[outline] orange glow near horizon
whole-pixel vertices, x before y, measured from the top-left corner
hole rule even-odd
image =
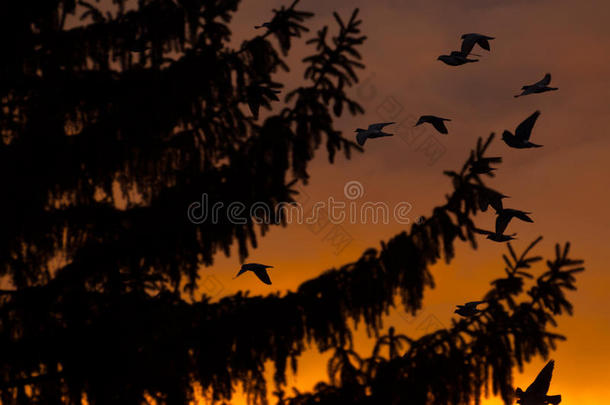
[[[365,2],[340,0],[333,2],[303,1],[300,8],[317,13],[308,23],[310,37],[326,23],[334,30],[332,10],[346,15],[359,6],[363,33],[369,37],[362,50],[366,70],[360,73],[361,83],[349,93],[367,110],[365,116],[342,116],[335,124],[347,136],[353,136],[353,129],[384,120],[403,122],[427,113],[451,118],[448,136],[433,134],[447,151],[432,165],[423,153],[414,150],[398,135],[366,143],[364,153],[329,164],[322,147],[312,166],[310,184],[305,190],[312,199],[323,201],[331,196],[344,201],[343,188],[346,181],[359,180],[366,192],[359,201],[409,202],[413,205],[412,216],[429,215],[433,207],[443,203],[451,184],[441,171],[460,168],[478,137],[513,129],[534,110],[542,110],[531,139],[545,146],[535,150],[509,150],[497,135],[489,154],[502,156],[504,161],[489,185],[510,196],[505,205],[533,212],[534,224],[512,222],[510,231],[519,233],[513,246],[519,251],[539,235],[545,236],[534,252],[550,259],[555,243],[572,242],[572,257],[585,260],[586,271],[577,276],[578,291],[568,294],[575,308],[574,317],[560,316],[558,331],[567,337],[550,356],[557,361],[549,393],[562,395],[564,404],[592,405],[604,403],[610,395],[610,367],[610,306],[605,304],[610,275],[605,269],[610,218],[607,208],[610,140],[607,131],[610,126],[609,27],[610,3],[591,1],[519,1],[508,4],[484,0],[430,2],[422,0]],[[202,280],[211,275],[216,282],[207,287],[220,296],[246,289],[257,295],[290,290],[327,269],[356,260],[362,252],[410,226],[391,222],[385,225],[344,224],[353,241],[338,255],[323,233],[315,234],[304,224],[272,229],[247,260],[271,264],[272,286],[262,285],[250,273],[232,281],[239,266],[237,257],[218,256],[214,266],[201,270]],[[432,268],[437,287],[425,293],[423,315],[431,314],[448,326],[456,303],[479,299],[488,290],[490,282],[503,274],[505,246],[481,239],[479,249],[475,251],[459,243],[456,257],[450,265],[439,263]],[[438,55],[458,48],[461,33],[476,32],[493,36],[490,53],[479,49],[480,62],[453,69],[435,60]],[[253,26],[270,17],[270,10],[287,2],[272,0],[264,4],[244,0],[231,26],[236,39],[255,36]],[[312,349],[300,359],[298,377],[289,376],[289,385],[308,391],[316,382],[326,380],[326,355]],[[292,71],[277,78],[286,83],[286,91],[302,83],[300,60],[308,50],[302,41],[296,44],[288,60]],[[513,99],[523,85],[540,80],[547,71],[553,73],[552,85],[560,88],[555,92]],[[546,362],[538,357],[514,374],[515,385],[526,389]],[[398,332],[417,337],[416,322],[407,322],[397,309],[386,321],[384,327],[395,326]],[[359,328],[357,350],[363,356],[369,355],[371,346]],[[485,229],[493,223],[492,214],[478,216],[476,224]],[[483,399],[483,405],[502,404],[498,398]],[[233,404],[246,403],[237,396]],[[533,272],[545,270],[542,263]]]

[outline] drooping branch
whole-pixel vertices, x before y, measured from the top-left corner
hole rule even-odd
[[[405,310],[414,312],[421,307],[424,288],[434,284],[429,268],[441,257],[451,261],[455,239],[462,238],[474,244],[472,215],[478,212],[478,191],[487,191],[478,175],[465,170],[454,178],[454,189],[446,204],[435,209],[430,217],[383,244],[381,250],[369,249],[355,262],[326,272],[284,296],[250,297],[241,293],[210,304],[205,297],[199,302],[188,304],[176,294],[163,293],[153,298],[140,289],[129,289],[123,276],[106,272],[107,267],[103,262],[98,270],[118,289],[93,289],[81,279],[83,267],[72,265],[73,271],[59,273],[47,286],[20,290],[5,303],[5,314],[13,307],[28,311],[38,325],[48,325],[48,332],[38,332],[39,339],[56,342],[61,349],[41,346],[45,356],[61,363],[67,387],[82,387],[81,378],[95,379],[96,392],[118,392],[118,387],[112,385],[141,367],[147,370],[133,384],[131,395],[152,390],[150,383],[161,375],[175,390],[188,388],[186,375],[213,391],[216,398],[230,398],[234,385],[240,381],[257,402],[266,396],[266,389],[262,371],[265,361],[272,360],[276,366],[276,383],[280,385],[285,381],[286,362],[290,359],[295,368],[298,355],[312,342],[320,350],[342,347],[351,340],[350,321],[364,322],[370,333],[377,334],[382,326],[382,317],[393,306],[397,293],[402,299]],[[94,377],[89,364],[118,369],[115,380]],[[174,342],[170,358],[163,357],[153,364],[141,363],[162,349],[167,342]],[[103,338],[103,348],[90,353],[88,346],[76,345],[84,351],[77,355],[72,348],[81,338],[93,343]],[[6,333],[23,326],[21,317],[15,316],[3,322]],[[124,351],[141,341],[150,342],[139,352]],[[129,344],[117,337],[120,332],[132,337]],[[31,306],[21,307],[26,300],[22,297],[36,298]],[[153,387],[162,393],[168,387]],[[483,155],[486,148],[480,148],[477,153]],[[455,223],[450,214],[462,220]]]
[[[540,274],[527,293],[522,293],[523,280],[534,277],[528,270],[531,264],[542,258],[526,255],[542,238],[537,238],[518,259],[509,243],[508,248],[513,260],[507,260],[507,277],[492,282],[492,289],[484,296],[488,306],[478,315],[452,322],[451,327],[435,331],[415,340],[402,335],[402,341],[407,347],[399,356],[391,351],[388,357],[379,356],[378,346],[398,340],[391,327],[388,335],[379,338],[370,358],[361,358],[355,353],[351,354],[358,362],[344,361],[344,368],[351,370],[346,376],[351,384],[345,384],[345,380],[337,381],[335,375],[340,372],[329,362],[329,384],[321,383],[310,393],[296,392],[292,398],[284,398],[284,404],[297,405],[345,403],[356,404],[398,404],[406,401],[423,405],[441,403],[451,405],[470,403],[479,404],[483,393],[487,396],[490,382],[494,394],[500,394],[506,405],[513,403],[513,385],[512,372],[515,365],[520,369],[536,355],[546,359],[558,340],[565,340],[564,336],[549,331],[557,325],[553,316],[559,313],[556,303],[566,301],[565,292],[575,289],[574,274],[583,271],[581,260],[573,260],[568,257],[569,243],[565,245],[562,252],[556,244],[556,259],[547,261],[548,271]],[[523,299],[519,305],[514,304],[516,299]]]

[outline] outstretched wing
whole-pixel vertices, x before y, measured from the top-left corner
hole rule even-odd
[[[496,219],[495,229],[497,234],[503,234],[507,227],[507,226],[512,218],[512,215],[504,211],[499,214]]]
[[[272,284],[266,269],[263,268],[261,269],[254,270],[254,272],[259,279],[264,283],[270,285]]]
[[[504,211],[514,217],[516,217],[521,220],[527,222],[531,222],[531,223],[535,222],[526,214],[530,214],[529,212],[525,212],[520,210],[512,209],[505,209]]]
[[[369,138],[373,138],[386,137],[392,136],[395,134],[382,132],[376,132],[378,133],[374,133],[370,135],[369,134]]]
[[[249,270],[247,269],[242,267],[234,278],[234,279],[238,277],[242,274],[246,272],[247,271]]]
[[[472,51],[472,50],[474,46],[477,41],[477,39],[476,35],[471,34],[467,34],[461,37],[463,38],[463,39],[461,47],[461,51],[465,57],[466,56]]]
[[[360,146],[364,145],[368,136],[369,135],[365,132],[358,132],[356,136],[357,142]]]
[[[485,37],[480,37],[479,39],[478,37],[477,43],[480,47],[488,51],[490,51],[490,46],[487,38]]]
[[[534,84],[534,86],[540,86],[542,87],[547,86],[550,84],[551,80],[551,74],[549,73],[547,73],[542,80],[539,81]]]
[[[495,233],[487,230],[484,230],[476,228],[473,228],[473,231],[477,233],[487,235],[491,235]]]
[[[266,265],[258,263],[247,263],[242,266],[247,270],[252,270],[252,271],[256,270],[260,268],[264,269],[267,268],[272,268],[273,266]]]
[[[442,119],[436,119],[431,122],[435,129],[439,132],[443,134],[447,134],[449,132],[448,131]]]
[[[503,209],[503,205],[502,198],[506,198],[507,197],[503,195],[498,193],[498,195],[494,195],[490,197],[488,197],[489,199],[489,203],[496,212],[502,211]]]
[[[393,124],[396,122],[388,122],[386,123],[378,123],[369,125],[368,130],[380,130],[384,127],[391,124]]]
[[[518,138],[522,141],[526,141],[530,138],[533,127],[537,119],[540,114],[540,111],[536,111],[527,118],[516,128],[515,135]]]
[[[540,372],[532,384],[527,388],[526,393],[534,393],[538,395],[546,395],[549,389],[553,371],[554,365],[554,360],[550,360],[544,368]]]

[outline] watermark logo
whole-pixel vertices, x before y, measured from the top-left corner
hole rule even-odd
[[[362,184],[360,182],[356,181],[349,181],[345,184],[344,189],[344,193],[345,197],[351,200],[357,199],[363,196],[364,194],[364,188]]]
[[[210,223],[215,224],[221,223],[246,224],[250,221],[256,224],[303,224],[315,235],[332,247],[336,256],[355,240],[346,229],[346,224],[388,224],[392,221],[402,224],[411,224],[410,214],[413,207],[411,203],[404,201],[391,205],[385,202],[364,200],[365,188],[361,182],[352,180],[345,183],[342,197],[338,199],[331,196],[324,200],[314,200],[300,185],[296,185],[297,196],[294,201],[277,203],[272,206],[259,201],[249,205],[236,201],[228,203],[215,201],[206,193],[202,194],[201,200],[193,202],[188,206],[186,214],[189,221],[194,224]],[[420,217],[415,220],[418,225],[424,219]],[[210,285],[214,284],[214,280],[210,280]]]
[[[445,329],[445,325],[432,313],[425,308],[422,308],[416,315],[412,315],[408,313],[404,312],[400,312],[399,315],[406,323],[412,326],[415,326],[415,331],[420,332],[427,334],[432,333],[441,329]]]
[[[335,225],[349,224],[389,224],[392,219],[399,224],[409,224],[411,221],[408,215],[412,209],[410,202],[402,201],[392,206],[382,201],[368,201],[358,202],[365,194],[363,185],[358,181],[353,180],[347,182],[343,188],[344,196],[347,201],[340,201],[331,196],[326,200],[313,202],[310,214],[305,215],[305,208],[300,201],[284,202],[277,203],[273,207],[263,202],[256,202],[248,206],[241,202],[235,201],[228,204],[221,202],[211,202],[208,193],[202,194],[201,201],[197,201],[190,204],[187,210],[187,217],[193,224],[201,224],[205,222],[216,224],[220,223],[245,224],[250,220],[257,224],[272,224],[279,225],[282,218],[286,224],[294,223],[312,225],[329,222]]]
[[[209,297],[213,298],[217,296],[224,290],[224,286],[216,276],[212,275],[208,275],[201,281],[200,285],[204,290]]]

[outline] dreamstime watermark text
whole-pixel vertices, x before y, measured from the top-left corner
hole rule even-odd
[[[251,220],[254,224],[280,224],[282,221],[287,224],[305,224],[310,225],[319,224],[322,219],[333,224],[388,224],[392,221],[401,224],[408,224],[412,221],[409,216],[413,208],[411,203],[402,201],[392,205],[382,201],[360,201],[364,195],[364,186],[359,181],[349,181],[345,184],[343,192],[346,201],[336,199],[331,196],[323,201],[316,201],[310,206],[311,212],[306,213],[305,207],[298,201],[276,203],[273,207],[266,203],[256,202],[248,206],[242,202],[235,201],[227,204],[217,201],[213,203],[207,193],[203,193],[200,201],[195,201],[188,207],[187,216],[190,221],[195,224],[211,223],[215,224],[219,223],[246,224]]]

